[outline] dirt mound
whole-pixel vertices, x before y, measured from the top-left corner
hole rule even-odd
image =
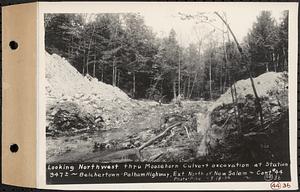
[[[65,59],[55,54],[51,55],[46,52],[46,83],[47,105],[47,130],[55,130],[59,129],[60,131],[75,132],[82,129],[91,129],[95,120],[100,118],[104,121],[103,125],[96,127],[103,129],[118,128],[133,118],[132,109],[137,105],[123,91],[116,87],[103,83],[88,75],[84,77]],[[80,114],[86,114],[85,117],[81,118]]]
[[[129,98],[122,90],[117,87],[112,86],[99,81],[95,78],[89,76],[83,77],[66,59],[59,56],[55,54],[49,55],[51,54],[46,53],[46,79],[47,81],[46,86],[47,94],[54,97],[58,98],[66,96],[70,96],[71,97],[77,94],[94,95],[98,95],[101,99],[106,100],[112,100],[119,99],[127,101]]]
[[[198,156],[205,156],[215,148],[229,142],[225,141],[228,135],[236,135],[239,131],[239,137],[242,137],[241,134],[247,134],[256,131],[260,128],[260,123],[258,111],[256,111],[254,93],[251,84],[250,79],[242,80],[235,83],[237,95],[237,106],[232,103],[232,96],[229,88],[213,105],[209,106],[208,113],[204,114],[200,112],[197,117],[202,122],[197,126],[197,131],[204,134],[204,138],[198,149]],[[281,73],[269,72],[256,77],[254,80],[257,92],[261,99],[261,103],[266,126],[272,127],[271,122],[284,115],[288,107],[287,73]],[[240,120],[236,120],[239,112]],[[238,128],[243,130],[237,130]]]
[[[267,72],[253,79],[256,89],[257,93],[259,97],[266,96],[268,96],[268,92],[278,86],[278,82],[282,84],[283,83],[280,78],[282,77],[283,73],[269,72]],[[243,79],[245,80],[240,80],[235,83],[236,90],[238,98],[242,98],[249,94],[254,95],[253,89],[252,88],[250,79]],[[217,99],[215,103],[211,107],[211,111],[216,107],[223,104],[227,104],[232,103],[232,99],[231,92],[230,88],[222,95],[221,95],[219,99]]]

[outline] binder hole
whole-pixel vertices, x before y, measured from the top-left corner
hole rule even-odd
[[[15,41],[10,41],[9,45],[12,50],[14,50],[18,48],[18,43]]]
[[[12,153],[16,153],[17,152],[19,148],[17,144],[11,144],[10,146],[10,150]]]

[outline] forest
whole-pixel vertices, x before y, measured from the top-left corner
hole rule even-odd
[[[173,28],[166,37],[161,37],[153,31],[151,27],[147,26],[142,15],[138,13],[67,14],[45,14],[45,48],[49,54],[55,53],[65,58],[84,76],[88,75],[108,84],[119,87],[133,99],[150,99],[167,103],[179,96],[183,99],[192,100],[212,100],[217,98],[225,92],[234,82],[251,77],[256,77],[268,71],[280,72],[288,70],[288,11],[283,11],[280,20],[276,21],[270,11],[261,11],[252,27],[245,38],[239,42],[234,36],[234,32],[230,30],[225,13],[216,13],[208,16],[204,13],[189,14],[177,13],[182,21],[193,21],[201,26],[205,26],[206,30],[199,27],[194,32],[198,40],[185,46],[180,42],[180,38]],[[214,20],[223,20],[223,28],[214,25]]]

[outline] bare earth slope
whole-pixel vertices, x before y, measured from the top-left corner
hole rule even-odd
[[[153,101],[140,101],[131,99],[120,89],[99,81],[89,76],[83,76],[66,60],[58,55],[46,53],[46,65],[47,125],[46,129],[47,137],[47,162],[72,162],[143,161],[192,161],[208,154],[208,142],[212,143],[217,138],[222,139],[222,134],[215,133],[224,133],[211,124],[211,113],[221,106],[232,104],[231,92],[229,88],[218,100],[209,102],[201,101],[182,101],[182,108],[175,104],[166,104],[160,105]],[[282,73],[268,72],[254,79],[259,96],[268,96],[270,91],[281,82]],[[253,94],[249,79],[236,82],[237,93],[239,98],[244,98],[249,94]],[[170,126],[178,121],[182,123],[172,129],[161,138],[137,153],[137,149],[166,130]]]
[[[46,83],[47,105],[48,112],[47,117],[50,122],[58,116],[57,112],[63,111],[67,110],[64,103],[68,102],[72,104],[74,109],[68,116],[70,117],[79,116],[74,108],[78,108],[78,113],[85,114],[84,117],[90,118],[91,116],[96,117],[90,119],[91,121],[98,120],[104,121],[102,127],[107,128],[116,128],[120,127],[132,117],[131,111],[136,105],[124,92],[117,87],[112,86],[99,81],[96,79],[89,76],[83,76],[65,59],[55,54],[51,55],[46,52]],[[75,129],[77,127],[70,127]]]
[[[117,87],[112,86],[99,81],[97,79],[89,77],[83,77],[68,61],[56,54],[51,55],[46,52],[46,74],[47,84],[46,88],[49,96],[53,96],[57,98],[64,96],[69,96],[71,97],[81,93],[83,94],[90,95],[97,94],[98,97],[104,100],[111,101],[118,99],[125,101],[129,101],[129,97],[121,90]]]

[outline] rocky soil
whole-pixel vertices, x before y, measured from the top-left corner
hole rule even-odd
[[[266,153],[265,158],[280,158],[286,155],[274,152],[274,148],[285,147],[288,143],[288,112],[287,77],[285,73],[276,73],[272,72],[266,73],[254,79],[261,101],[264,117],[264,124],[262,125],[255,107],[255,101],[249,79],[236,82],[237,99],[233,104],[231,90],[230,88],[217,101],[182,101],[180,105],[176,102],[168,104],[160,104],[154,101],[145,101],[132,100],[120,89],[101,82],[89,76],[84,77],[64,59],[57,55],[50,55],[46,52],[46,76],[47,82],[46,86],[47,102],[46,120],[47,148],[47,162],[113,162],[136,161],[170,161],[221,160],[237,160],[261,158]],[[282,138],[281,142],[273,142],[277,138]]]
[[[74,162],[78,161],[89,162],[105,162],[142,161],[191,161],[195,159],[197,154],[197,149],[203,136],[202,134],[197,133],[197,118],[195,114],[202,112],[204,107],[209,104],[206,102],[193,102],[183,103],[183,107],[179,107],[174,104],[169,104],[150,106],[135,109],[135,118],[127,123],[121,128],[113,128],[105,130],[101,129],[90,132],[86,131],[70,134],[51,136],[47,136],[47,162]],[[148,146],[140,150],[139,149],[141,146],[165,131],[165,129],[177,123],[181,123],[167,132],[165,136],[157,140]]]
[[[235,103],[229,101],[230,89],[213,104],[209,110],[210,112],[207,116],[208,125],[204,137],[200,146],[199,151],[206,160],[212,160],[216,159],[228,161],[233,161],[266,160],[283,160],[288,158],[289,150],[289,129],[288,106],[288,78],[286,73],[266,73],[254,79],[259,96],[263,115],[263,121],[261,121],[259,113],[256,108],[257,104],[251,88],[250,81],[239,81],[235,84],[238,93]]]

